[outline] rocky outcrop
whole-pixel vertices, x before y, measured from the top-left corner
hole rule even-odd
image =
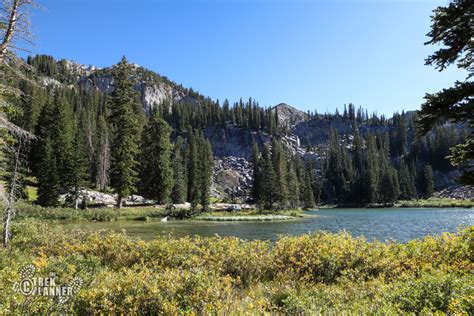
[[[86,202],[88,205],[103,206],[114,206],[117,202],[117,198],[116,194],[106,193],[88,189],[84,189],[80,191],[81,202],[84,197]],[[124,199],[124,205],[151,205],[155,203],[155,201],[147,199],[141,196],[137,195],[132,195]],[[59,197],[59,201],[63,203],[72,199],[71,194],[64,194]]]
[[[446,188],[436,192],[432,195],[435,197],[441,198],[460,199],[474,199],[474,186],[451,186],[453,187]]]
[[[232,157],[224,157],[226,158],[216,160],[214,169],[212,193],[215,198],[235,203],[243,203],[249,201],[251,198],[252,176],[252,165],[246,158]]]
[[[136,64],[132,64],[133,72],[132,80],[136,91],[140,94],[140,99],[146,113],[150,113],[151,109],[156,105],[166,101],[199,105],[199,98],[197,94],[167,79]],[[111,93],[114,89],[112,73],[114,66],[103,68],[83,65],[69,60],[62,60],[57,62],[58,74],[56,77],[40,77],[41,83],[45,86],[52,86],[65,85],[72,86],[77,85],[81,88],[89,92],[95,90]],[[67,78],[63,78],[65,73],[68,73]]]
[[[262,132],[256,132],[249,129],[241,128],[231,124],[228,124],[225,128],[219,127],[210,127],[205,129],[204,132],[205,137],[208,138],[212,145],[214,155],[219,158],[227,157],[229,156],[250,159],[252,155],[252,145],[254,141],[261,147],[270,140],[270,136],[266,133]]]
[[[307,120],[310,116],[308,114],[293,107],[285,103],[280,103],[272,108],[272,111],[277,113],[278,124],[281,126],[286,126],[290,127]]]

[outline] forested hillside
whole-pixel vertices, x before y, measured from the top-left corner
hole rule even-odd
[[[470,131],[462,124],[440,124],[424,137],[416,137],[416,112],[396,113],[389,119],[350,104],[335,113],[302,112],[286,104],[266,108],[251,99],[230,104],[226,99],[222,102],[201,95],[149,70],[123,60],[115,66],[101,69],[64,60],[56,61],[52,56],[38,55],[27,59],[20,68],[25,77],[10,84],[22,90],[23,98],[12,100],[16,107],[9,115],[12,121],[36,135],[37,139],[29,144],[24,156],[23,178],[33,176],[39,192],[38,203],[45,205],[56,205],[61,194],[68,192],[75,202],[80,198],[81,188],[119,192],[120,198],[136,193],[160,203],[181,203],[185,201],[206,207],[212,195],[228,201],[254,202],[265,208],[313,207],[323,203],[353,205],[390,204],[400,199],[407,200],[428,197],[436,190],[454,185],[459,172],[444,158],[450,154],[449,148],[464,141]],[[129,155],[127,177],[122,177],[117,170],[117,158]],[[232,166],[234,173],[229,173],[225,166]]]

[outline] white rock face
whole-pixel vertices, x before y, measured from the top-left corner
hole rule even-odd
[[[41,77],[40,80],[42,85],[49,87],[58,87],[62,85],[59,81],[53,78],[49,77]]]
[[[285,125],[290,127],[300,122],[304,121],[308,119],[308,114],[293,107],[285,103],[281,103],[272,108],[272,112],[277,112],[279,126],[283,126]]]
[[[200,102],[185,89],[175,84],[156,74],[154,74],[136,64],[131,64],[133,71],[132,79],[136,91],[140,94],[140,98],[145,112],[149,114],[153,107],[167,100],[173,103],[186,103],[194,105]],[[95,90],[110,93],[114,91],[114,81],[111,73],[114,66],[106,68],[101,68],[90,65],[88,66],[69,60],[57,61],[57,69],[65,68],[67,73],[71,74],[73,79],[69,79],[68,85],[77,84],[88,92]],[[59,86],[63,84],[54,78],[50,77],[42,77],[41,81],[44,86]]]

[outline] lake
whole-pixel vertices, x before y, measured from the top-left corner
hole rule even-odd
[[[437,235],[443,232],[455,232],[459,226],[474,226],[474,209],[450,208],[382,208],[380,209],[328,209],[306,212],[310,217],[288,221],[260,222],[220,222],[198,221],[170,221],[166,222],[150,221],[85,222],[64,224],[64,228],[71,229],[79,228],[89,230],[111,229],[119,231],[124,229],[128,235],[148,240],[152,239],[159,235],[170,234],[177,236],[195,235],[206,236],[234,236],[246,239],[276,240],[279,235],[298,235],[320,231],[337,232],[345,230],[356,236],[364,236],[370,240],[377,239],[383,241],[392,239],[400,242],[404,242],[428,235]]]

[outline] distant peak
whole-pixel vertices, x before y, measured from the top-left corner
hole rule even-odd
[[[272,110],[277,112],[278,120],[279,124],[284,125],[288,125],[288,126],[296,124],[307,119],[308,117],[307,113],[304,112],[286,103],[280,103],[272,108]]]

